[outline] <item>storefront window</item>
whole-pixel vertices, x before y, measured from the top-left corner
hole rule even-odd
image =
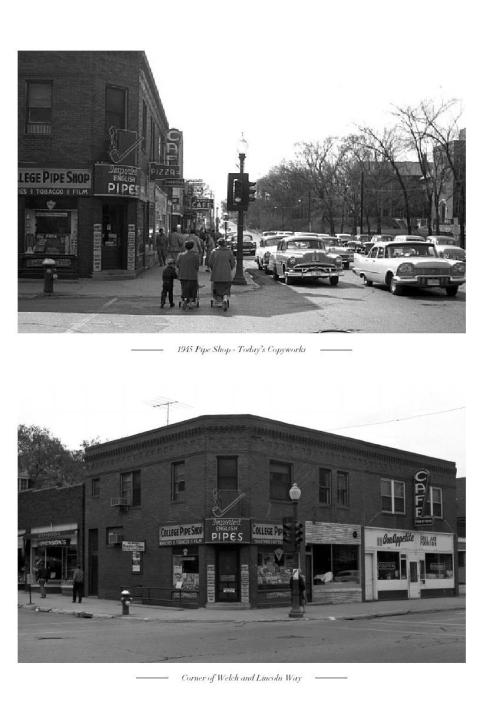
[[[359,552],[358,547],[349,545],[325,544],[318,544],[312,546],[313,558],[313,585],[320,586],[331,582],[342,583],[359,583],[359,565],[358,556]]]
[[[72,578],[72,573],[76,565],[78,559],[76,546],[69,545],[67,546],[38,546],[33,549],[32,562],[34,566],[45,565],[49,570],[49,579],[54,580],[68,580]]]
[[[400,579],[400,557],[398,552],[377,552],[378,566],[378,580],[383,580]]]
[[[425,579],[449,578],[453,578],[453,559],[451,554],[425,554]]]
[[[25,242],[25,253],[43,254],[47,255],[56,254],[68,255],[73,253],[71,250],[71,213],[67,211],[35,211],[34,216],[35,223],[34,232],[27,232]]]
[[[182,588],[183,598],[187,594],[197,594],[199,589],[199,565],[198,548],[189,547],[177,548],[173,550],[173,588]]]
[[[292,574],[294,555],[290,553],[285,553],[281,547],[272,548],[271,546],[258,552],[257,569],[257,582],[259,587],[280,586],[285,586],[289,587],[289,582]]]

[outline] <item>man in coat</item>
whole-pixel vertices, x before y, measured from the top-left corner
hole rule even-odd
[[[212,289],[216,305],[222,305],[223,309],[227,310],[229,303],[229,299],[231,287],[236,261],[232,250],[226,246],[226,242],[223,238],[219,238],[217,242],[218,246],[212,252],[209,258],[208,265],[211,271],[210,279],[212,282]]]
[[[165,265],[167,249],[167,238],[164,232],[163,228],[160,228],[158,234],[157,234],[155,243],[158,257],[159,265],[164,266]]]
[[[198,289],[198,271],[200,262],[198,253],[194,251],[194,245],[193,241],[189,240],[185,244],[185,251],[180,254],[177,259],[177,268],[178,274],[181,284],[181,294],[183,301],[183,309],[192,308],[196,301]]]

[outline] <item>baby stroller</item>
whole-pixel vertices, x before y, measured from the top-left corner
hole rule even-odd
[[[222,307],[223,311],[227,311],[229,307],[229,299],[231,284],[231,282],[213,282],[212,287],[212,294],[211,307]]]
[[[181,281],[182,291],[181,295],[181,299],[179,302],[179,307],[183,310],[189,310],[195,307],[199,308],[199,286],[197,281]]]

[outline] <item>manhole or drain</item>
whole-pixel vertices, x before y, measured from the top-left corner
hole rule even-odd
[[[44,636],[37,638],[40,640],[60,640],[64,639],[63,637],[55,636],[51,636],[43,637]]]
[[[324,330],[319,330],[318,333],[350,333],[359,331],[360,330],[352,329],[322,329]]]

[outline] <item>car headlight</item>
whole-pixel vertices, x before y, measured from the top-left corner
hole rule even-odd
[[[409,263],[403,263],[398,266],[397,273],[397,275],[406,277],[410,277],[414,276],[414,268],[413,264]]]
[[[296,258],[294,257],[292,257],[288,259],[287,263],[292,266],[295,265],[296,261]]]
[[[465,275],[466,267],[465,263],[463,262],[456,262],[452,267],[452,274],[455,276],[460,276]]]

